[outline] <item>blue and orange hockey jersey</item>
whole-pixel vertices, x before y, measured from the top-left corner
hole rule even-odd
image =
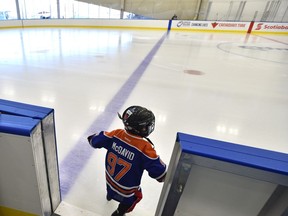
[[[124,204],[130,205],[134,203],[138,191],[141,191],[140,185],[142,176],[144,169],[148,172],[149,176],[159,181],[166,175],[166,166],[157,154],[152,145],[141,137],[135,136],[122,129],[118,129],[110,132],[101,132],[92,136],[88,139],[91,146],[95,148],[103,148],[107,149],[106,159],[105,163],[106,169],[106,179],[108,196]]]

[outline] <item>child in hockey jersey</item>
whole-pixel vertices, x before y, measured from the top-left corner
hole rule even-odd
[[[142,194],[140,184],[142,176],[144,170],[147,170],[149,176],[160,182],[164,181],[166,173],[166,166],[157,154],[151,141],[147,137],[153,132],[155,123],[155,115],[149,110],[140,106],[131,106],[125,110],[122,116],[118,113],[119,118],[123,121],[125,130],[123,129],[117,129],[109,132],[105,131],[89,136],[88,140],[91,146],[95,148],[105,148],[107,151],[105,162],[106,174],[107,200],[110,201],[112,199],[119,202],[118,208],[113,212],[111,216],[122,216],[133,210],[135,206],[142,198]]]

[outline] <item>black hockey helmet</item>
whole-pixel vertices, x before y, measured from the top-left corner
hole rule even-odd
[[[125,130],[135,135],[141,136],[142,137],[146,137],[150,135],[153,131],[155,126],[155,117],[152,111],[140,106],[130,106],[124,111],[122,116],[118,113],[119,118],[121,119],[125,127]]]

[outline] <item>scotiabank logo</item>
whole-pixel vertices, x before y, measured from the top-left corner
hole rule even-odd
[[[257,30],[261,30],[263,25],[263,23],[260,23],[256,25],[258,26],[254,29]]]
[[[264,23],[260,23],[256,26],[255,30],[276,30],[281,31],[281,30],[285,31],[288,30],[288,25],[286,24],[265,24],[264,26]]]

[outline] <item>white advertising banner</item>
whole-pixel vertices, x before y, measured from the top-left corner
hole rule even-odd
[[[255,22],[253,28],[253,33],[261,33],[266,32],[273,33],[271,32],[284,33],[288,34],[288,23],[269,23],[259,22]]]
[[[250,22],[228,22],[208,21],[188,21],[180,20],[174,21],[173,19],[171,27],[172,30],[198,30],[221,31],[232,31],[247,32],[250,24]]]

